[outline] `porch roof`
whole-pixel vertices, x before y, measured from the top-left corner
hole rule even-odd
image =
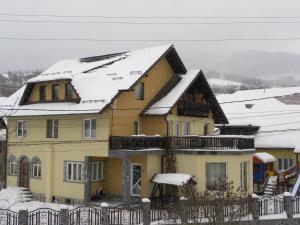
[[[152,179],[152,182],[155,183],[164,184],[168,184],[172,185],[181,186],[189,182],[197,183],[195,179],[192,175],[179,173],[166,173],[160,174],[158,173],[157,175],[156,173]]]

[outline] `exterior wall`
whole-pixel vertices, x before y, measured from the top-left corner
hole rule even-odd
[[[42,166],[42,174],[41,179],[30,179],[30,188],[32,192],[38,193],[46,195],[46,201],[51,201],[52,196],[58,196],[77,199],[83,199],[84,191],[84,186],[83,182],[79,183],[64,182],[64,161],[71,161],[84,162],[86,156],[97,156],[108,157],[108,140],[109,132],[107,115],[105,114],[62,116],[52,116],[30,117],[16,118],[10,117],[8,121],[8,131],[11,135],[9,137],[8,156],[12,154],[18,158],[22,155],[27,156],[30,161],[33,157],[37,157],[41,160]],[[87,140],[83,138],[83,119],[89,119],[96,118],[96,139],[89,139]],[[58,138],[46,138],[46,119],[58,119],[59,123]],[[23,119],[27,121],[27,130],[28,134],[26,138],[16,137],[16,124],[19,119]],[[17,178],[14,176],[8,176],[7,182],[9,186],[17,186]],[[22,145],[18,144],[22,141]]]
[[[113,113],[113,118],[112,120],[113,128],[111,132],[112,135],[121,136],[127,136],[133,134],[133,125],[134,121],[143,120],[139,115],[142,111],[151,101],[168,81],[174,73],[170,65],[167,60],[164,58],[157,63],[141,81],[144,83],[144,100],[136,100],[135,91],[134,87],[131,91],[122,92],[115,101],[113,105],[114,110]],[[140,130],[152,132],[151,130],[146,130],[149,128],[145,128],[149,123],[140,123]],[[126,109],[128,110],[121,110]]]
[[[46,101],[51,101],[52,99],[52,85],[54,84],[58,84],[59,86],[59,98],[60,100],[64,100],[65,98],[65,86],[68,81],[64,80],[58,80],[60,81],[56,81],[37,83],[35,84],[32,91],[30,96],[28,100],[29,103],[38,102],[39,100],[39,87],[45,85],[46,87]],[[73,97],[74,99],[78,99],[77,93],[73,92]]]
[[[266,152],[272,155],[276,158],[275,166],[275,170],[279,169],[278,168],[278,158],[284,158],[293,159],[294,163],[295,166],[296,164],[296,154],[294,153],[294,149],[282,149],[278,148],[272,149],[266,149],[258,148],[256,152]]]
[[[185,173],[190,174],[196,177],[198,183],[197,188],[198,191],[205,191],[206,183],[206,163],[209,162],[216,162],[214,163],[222,162],[227,164],[227,182],[233,182],[236,188],[240,186],[240,163],[247,161],[248,163],[248,176],[247,180],[248,186],[248,192],[251,193],[253,192],[253,177],[252,170],[253,172],[252,154],[230,155],[205,155],[183,154],[176,154],[177,164],[177,173]]]
[[[140,132],[141,134],[150,135],[154,135],[158,134],[162,136],[167,136],[167,121],[166,121],[164,116],[145,116],[140,118]]]

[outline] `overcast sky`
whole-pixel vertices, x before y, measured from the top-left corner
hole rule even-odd
[[[108,21],[151,22],[219,22],[244,21],[300,21],[300,4],[300,0],[218,0],[150,0],[146,1],[142,0],[110,0],[106,1],[98,0],[93,1],[89,0],[38,0],[34,1],[28,0],[1,0],[0,14],[44,14],[88,16],[124,16],[143,17],[147,16],[154,17],[160,16],[189,17],[231,17],[244,16],[254,17],[258,16],[268,17],[272,16],[279,17],[295,16],[299,18],[278,19],[194,19],[152,19],[76,18],[30,17],[21,17],[0,15],[0,20],[53,20],[76,21]],[[98,42],[76,41],[36,41],[0,40],[0,73],[9,70],[19,70],[44,69],[61,59],[89,56],[169,43],[173,43],[182,57],[188,68],[211,68],[219,61],[227,55],[239,51],[251,50],[284,51],[300,54],[300,40],[288,41],[242,41],[220,42],[150,42]],[[0,21],[0,39],[4,37],[23,38],[69,38],[138,40],[211,39],[234,38],[275,38],[300,37],[300,24],[252,24],[194,25],[160,25],[104,24],[76,24],[54,23],[31,23],[9,22]]]

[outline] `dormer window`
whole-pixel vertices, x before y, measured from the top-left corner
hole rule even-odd
[[[58,84],[54,84],[53,86],[52,84],[52,100],[58,100],[59,98],[59,85]]]
[[[43,85],[39,87],[39,101],[42,102],[46,101],[46,87],[47,86]]]
[[[136,100],[144,100],[144,84],[143,82],[139,82],[136,86],[135,90]]]
[[[72,86],[70,82],[69,82],[65,84],[65,98],[68,99],[72,99],[73,97],[73,90]]]

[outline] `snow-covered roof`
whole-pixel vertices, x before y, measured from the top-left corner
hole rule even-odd
[[[241,86],[242,84],[241,82],[237,82],[228,80],[213,78],[209,78],[211,79],[208,79],[209,84],[212,86],[216,86],[220,87],[227,86]]]
[[[157,174],[153,177],[152,182],[162,184],[169,184],[174,185],[181,186],[187,183],[191,180],[195,181],[195,180],[192,175],[187,174],[175,173],[164,173],[162,174]]]
[[[216,96],[231,125],[248,125],[261,126],[255,136],[255,148],[295,148],[296,146],[300,146],[300,121],[299,117],[300,113],[300,105],[298,100],[300,100],[300,87],[290,87],[286,88],[279,88],[263,89],[239,91],[232,94],[223,94]]]
[[[257,158],[261,161],[265,163],[275,162],[276,160],[276,158],[272,155],[268,153],[264,152],[258,152],[260,153],[255,153],[253,156]]]
[[[144,114],[147,115],[162,115],[167,114],[170,110],[172,108],[182,95],[192,83],[199,74],[200,70],[191,70],[193,71],[188,71],[185,75],[181,75],[180,77],[181,79],[178,83],[168,94],[152,105],[146,110]]]
[[[31,83],[69,79],[80,97],[80,103],[65,102],[41,104],[32,104],[19,106],[17,111],[11,112],[12,116],[37,115],[67,114],[96,113],[101,112],[117,95],[120,91],[129,89],[146,73],[147,73],[158,60],[165,55],[171,53],[177,54],[172,45],[165,45],[155,47],[130,51],[126,52],[100,56],[78,59],[64,60],[57,63],[38,76],[27,81],[27,88]],[[12,98],[12,102],[17,102],[18,105],[26,87],[22,87]],[[44,109],[54,109],[50,111]],[[186,72],[185,67],[182,71]]]

